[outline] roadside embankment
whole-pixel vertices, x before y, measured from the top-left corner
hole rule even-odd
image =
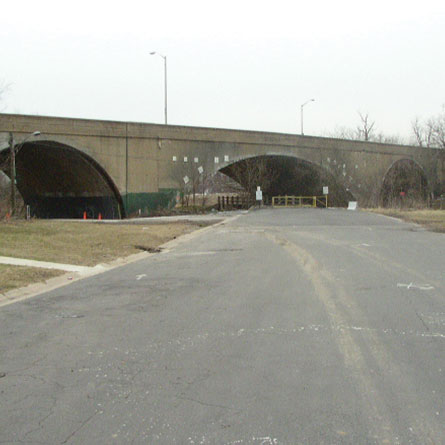
[[[407,222],[415,223],[423,226],[432,231],[437,232],[445,233],[445,210],[436,210],[424,209],[426,210],[392,209],[376,208],[374,209],[366,209],[369,211],[401,219]]]

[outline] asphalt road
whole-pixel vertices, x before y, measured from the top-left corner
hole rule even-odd
[[[208,229],[171,250],[33,298],[0,308],[0,443],[93,444],[445,444],[445,236],[377,215],[341,210],[256,210],[229,222]]]

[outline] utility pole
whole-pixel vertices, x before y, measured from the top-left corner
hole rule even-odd
[[[14,137],[12,132],[10,132],[10,137],[9,141],[10,147],[10,169],[11,191],[11,216],[15,215],[16,207],[16,173],[15,156],[15,152]]]
[[[164,107],[165,121],[165,125],[167,125],[167,56],[164,56]]]
[[[153,51],[149,53],[151,54],[149,55],[157,55],[163,58],[164,62],[164,115],[165,125],[167,125],[167,56],[164,55],[155,51]]]
[[[311,99],[307,101],[300,106],[300,114],[301,120],[300,125],[301,123],[301,135],[304,135],[303,126],[303,109],[308,103],[316,101],[314,100],[316,99]]]

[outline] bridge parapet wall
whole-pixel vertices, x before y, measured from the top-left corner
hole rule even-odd
[[[421,166],[429,182],[431,190],[443,190],[445,172],[444,161],[444,151],[409,146],[382,144],[348,140],[265,132],[137,123],[5,114],[0,114],[0,128],[1,140],[7,139],[7,132],[13,132],[18,142],[37,129],[41,132],[41,140],[49,140],[68,145],[89,155],[107,171],[122,196],[153,194],[169,189],[177,189],[182,178],[180,166],[187,157],[187,164],[197,162],[207,172],[213,173],[232,163],[249,157],[273,155],[294,157],[317,165],[333,176],[360,201],[369,202],[376,198],[386,173],[393,163],[404,158],[413,160]]]

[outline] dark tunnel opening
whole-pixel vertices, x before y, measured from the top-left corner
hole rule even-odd
[[[111,179],[100,165],[85,153],[66,145],[52,141],[27,142],[19,147],[16,153],[16,178],[17,188],[22,197],[25,204],[30,206],[31,215],[40,218],[83,218],[85,211],[88,218],[96,218],[100,216],[105,219],[118,219],[124,217],[124,210],[121,197],[116,187]],[[4,150],[0,155],[4,159],[9,155],[8,150]],[[3,168],[4,173],[10,176],[9,168]]]
[[[410,159],[402,159],[393,164],[386,174],[382,186],[380,199],[381,203],[384,207],[409,207],[422,206],[426,204],[428,200],[428,183],[425,174],[419,165]]]
[[[245,192],[253,196],[258,185],[263,189],[263,197],[266,203],[270,203],[273,196],[319,196],[323,194],[323,186],[329,186],[329,205],[341,207],[347,206],[349,201],[354,199],[351,193],[335,181],[333,176],[316,164],[294,157],[275,155],[270,155],[243,159],[219,170],[241,186]]]

